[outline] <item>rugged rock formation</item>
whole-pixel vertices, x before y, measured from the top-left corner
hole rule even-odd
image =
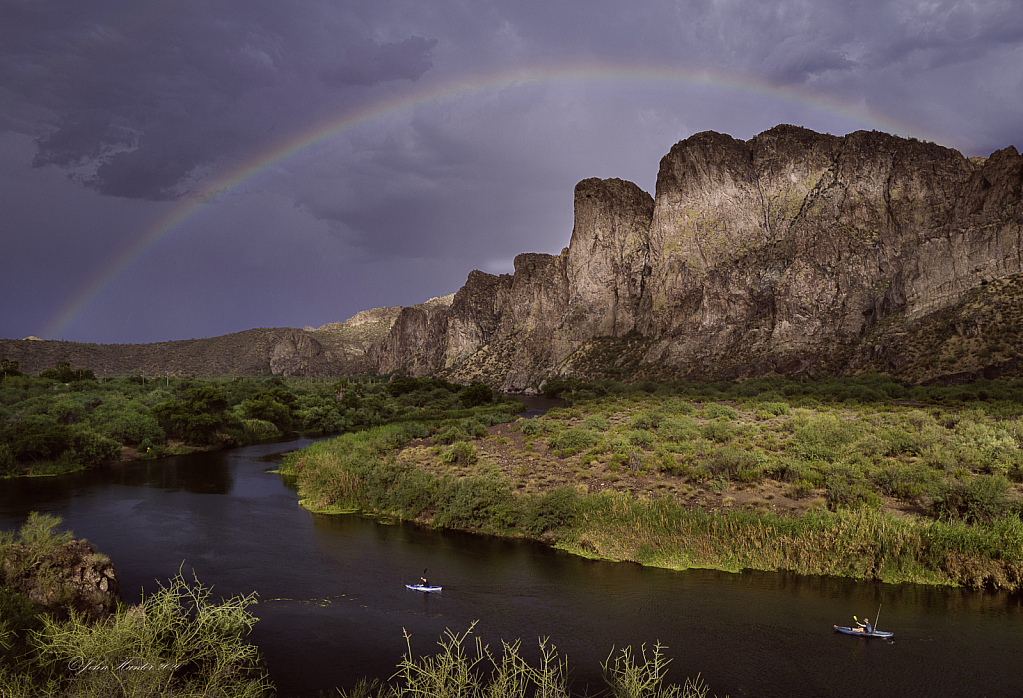
[[[38,559],[31,559],[32,552],[24,545],[12,545],[4,547],[0,572],[4,585],[28,598],[43,610],[60,617],[67,617],[69,608],[93,620],[105,618],[115,610],[117,603],[122,601],[117,575],[109,558],[96,552],[95,548],[85,540],[70,541],[46,553]]]
[[[718,378],[779,374],[830,375],[874,369],[896,373],[901,369],[893,351],[893,325],[907,331],[952,308],[981,284],[1023,273],[1023,159],[1011,146],[985,159],[967,159],[954,150],[871,131],[837,137],[781,125],[746,142],[708,131],[676,144],[661,161],[655,198],[622,180],[583,180],[575,190],[575,225],[569,247],[559,255],[519,255],[513,275],[494,276],[474,271],[449,308],[403,312],[385,341],[370,353],[379,371],[402,370],[418,375],[438,371],[462,381],[482,379],[507,391],[537,388],[549,375]]]

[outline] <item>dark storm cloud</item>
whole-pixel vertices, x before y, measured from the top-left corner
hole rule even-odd
[[[437,43],[437,39],[427,39],[415,36],[396,43],[378,44],[367,41],[358,46],[346,47],[344,59],[337,67],[324,70],[322,74],[326,82],[367,86],[390,80],[403,79],[416,80],[432,66],[429,53]]]
[[[217,334],[253,326],[323,324],[372,306],[413,303],[456,290],[471,268],[508,271],[516,252],[558,252],[571,239],[574,184],[586,177],[622,177],[652,192],[659,160],[676,141],[708,128],[745,139],[784,121],[838,134],[862,128],[894,129],[981,156],[1011,144],[1023,149],[1023,17],[1018,0],[638,0],[477,0],[88,0],[0,0],[0,208],[8,216],[4,234],[19,236],[0,252],[0,282],[18,310],[0,317],[0,336],[37,334],[96,281],[112,260],[183,211],[154,254],[128,266],[72,325],[79,340],[148,341]],[[210,197],[205,189],[311,133],[359,114],[372,115]],[[525,80],[493,80],[493,75],[521,75]],[[579,79],[566,66],[589,68]]]
[[[338,4],[276,1],[272,3],[230,2],[119,3],[113,0],[93,3],[6,3],[5,21],[0,24],[0,42],[5,48],[0,75],[17,100],[46,107],[54,117],[40,125],[39,151],[34,164],[66,167],[77,181],[108,195],[147,199],[173,199],[196,169],[259,147],[272,129],[299,128],[311,118],[345,106],[348,96],[336,89],[338,84],[367,87],[386,81],[419,79],[431,66],[429,55],[437,41],[412,35],[396,41],[378,40],[361,21]]]

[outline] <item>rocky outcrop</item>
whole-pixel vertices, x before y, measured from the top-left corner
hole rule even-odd
[[[288,332],[274,344],[270,358],[270,370],[275,375],[288,375],[301,374],[322,351],[322,345],[307,332],[295,329]]]
[[[838,137],[781,125],[746,142],[708,131],[676,144],[661,161],[655,197],[622,180],[583,180],[575,190],[575,224],[569,246],[559,255],[519,255],[513,275],[494,276],[474,271],[448,310],[402,316],[372,356],[379,371],[402,369],[419,375],[437,371],[461,381],[482,379],[504,390],[533,390],[551,375],[646,377],[734,378],[778,374],[831,375],[873,369],[899,371],[898,361],[878,362],[892,347],[863,349],[865,342],[892,340],[891,326],[914,327],[953,307],[978,285],[1023,273],[1023,159],[1011,146],[985,159],[966,159],[955,150],[876,132],[860,132]]]
[[[108,617],[122,600],[117,574],[109,558],[96,552],[95,548],[85,540],[76,540],[57,547],[41,555],[23,545],[4,546],[2,558],[2,576],[4,585],[28,598],[41,609],[60,618],[66,618],[70,609],[93,621]]]

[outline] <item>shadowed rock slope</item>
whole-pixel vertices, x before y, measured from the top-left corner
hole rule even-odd
[[[530,390],[551,376],[674,379],[729,379],[768,375],[820,377],[876,370],[917,381],[1018,375],[1020,301],[1023,159],[1012,146],[983,159],[967,159],[955,150],[876,132],[856,132],[840,138],[792,126],[778,126],[746,142],[713,132],[700,133],[676,144],[660,163],[655,197],[622,180],[583,180],[575,189],[575,223],[569,246],[559,255],[524,254],[515,259],[515,274],[495,276],[474,270],[449,307],[403,309],[384,342],[369,351],[378,371],[402,370],[415,375],[439,372],[459,381],[484,380],[507,391]]]

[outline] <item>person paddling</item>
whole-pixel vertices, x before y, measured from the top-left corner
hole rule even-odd
[[[872,634],[873,630],[869,618],[865,617],[862,622],[856,621],[859,627],[856,631],[866,634]]]

